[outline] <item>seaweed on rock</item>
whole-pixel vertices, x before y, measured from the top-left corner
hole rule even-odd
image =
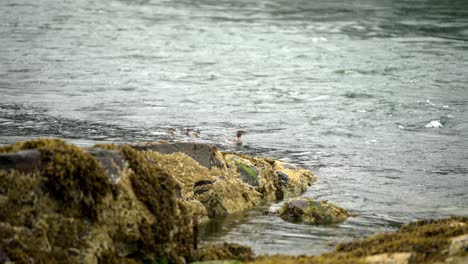
[[[193,232],[191,218],[189,212],[182,203],[177,202],[174,178],[169,175],[147,159],[143,153],[136,150],[129,146],[122,146],[121,150],[125,156],[133,173],[130,177],[133,189],[138,199],[146,205],[149,210],[155,217],[156,221],[153,223],[142,223],[140,227],[141,238],[139,248],[147,254],[152,254],[154,258],[166,256],[176,262],[183,262],[178,260],[182,257],[189,257],[191,254],[191,246],[193,242]]]
[[[326,201],[316,201],[310,198],[297,198],[284,204],[279,211],[279,215],[283,220],[291,222],[296,222],[314,225],[328,225],[337,223],[346,220],[349,214],[346,210]]]
[[[42,164],[40,171],[41,175],[46,179],[45,186],[46,191],[50,193],[59,200],[65,203],[63,207],[64,213],[75,215],[80,214],[87,215],[91,220],[96,220],[97,214],[97,206],[104,196],[111,192],[112,187],[107,178],[104,170],[101,164],[93,157],[83,149],[58,139],[39,139],[17,143],[0,148],[0,153],[15,152],[26,150],[35,149],[41,152]]]

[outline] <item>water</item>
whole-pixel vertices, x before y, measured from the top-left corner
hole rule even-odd
[[[263,215],[268,206],[215,221],[205,228],[203,239],[207,241],[227,240],[251,245],[257,253],[316,254],[329,250],[331,244],[394,228],[412,219],[468,214],[468,1],[428,0],[401,1],[221,0],[124,1],[58,0],[2,0],[0,7],[0,145],[35,137],[54,136],[64,138],[81,145],[106,142],[150,141],[168,139],[166,129],[201,129],[201,140],[229,149],[224,140],[240,129],[246,130],[244,152],[283,159],[312,169],[320,179],[305,195],[334,202],[358,215],[335,227],[314,227],[287,223],[276,217]],[[180,140],[194,140],[183,136],[176,136]]]

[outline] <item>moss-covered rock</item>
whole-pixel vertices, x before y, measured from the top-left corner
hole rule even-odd
[[[226,260],[245,261],[253,260],[254,256],[252,249],[248,247],[233,243],[221,243],[219,244],[214,244],[206,245],[196,252],[195,258],[199,261]]]
[[[316,225],[328,225],[338,223],[346,220],[349,214],[346,210],[330,203],[326,201],[316,201],[310,198],[300,198],[287,202],[283,205],[279,211],[279,215],[283,220],[291,222],[302,223]]]
[[[30,259],[37,263],[70,263],[139,262],[165,258],[172,263],[183,263],[192,258],[194,243],[193,224],[190,210],[177,198],[176,189],[177,181],[158,167],[143,154],[127,146],[121,146],[107,150],[102,149],[86,150],[59,140],[35,140],[2,147],[0,153],[13,153],[30,149],[39,150],[42,164],[31,172],[15,169],[0,169],[0,248],[11,261],[18,263],[30,263]]]
[[[45,139],[43,140],[34,140],[18,143],[0,148],[0,153],[17,152],[27,150],[38,150],[41,154],[41,165],[38,169],[44,186],[43,190],[64,203],[63,212],[69,215],[81,215],[83,214],[92,219],[97,217],[97,206],[104,196],[111,192],[112,186],[108,180],[102,165],[88,153],[83,149],[56,139]]]
[[[260,193],[263,200],[268,201],[276,201],[288,197],[296,196],[306,191],[311,184],[316,181],[316,177],[308,170],[296,167],[290,164],[266,158],[262,158],[239,154],[227,153],[223,154],[230,170],[239,174],[242,181],[250,186]]]
[[[81,148],[57,139],[38,139],[0,147],[0,257],[18,263],[73,263],[182,263],[204,259],[209,253],[219,259],[247,260],[251,252],[243,247],[231,245],[215,246],[197,250],[197,239],[198,225],[212,217],[221,216],[251,208],[263,201],[280,199],[286,194],[299,194],[315,179],[311,173],[297,168],[288,168],[273,160],[230,154],[233,160],[239,161],[234,167],[226,165],[225,155],[210,146],[201,144],[155,144],[125,145],[103,144],[87,149]]]
[[[253,261],[248,263],[264,264],[303,263],[317,264],[326,263],[330,264],[353,263],[407,263],[411,264],[428,263],[466,263],[468,254],[465,247],[462,246],[460,250],[449,251],[455,241],[463,240],[463,236],[468,234],[468,217],[452,217],[438,220],[425,220],[419,221],[402,226],[398,231],[394,232],[380,233],[363,240],[346,243],[338,244],[333,252],[324,254],[320,256],[265,256],[257,258]]]

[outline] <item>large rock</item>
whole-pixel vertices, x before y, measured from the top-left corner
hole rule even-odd
[[[10,261],[21,263],[88,263],[100,263],[111,259],[118,263],[153,261],[164,257],[174,263],[184,263],[192,258],[194,248],[193,227],[191,212],[176,196],[175,180],[146,159],[143,154],[127,146],[120,147],[112,152],[107,152],[100,150],[92,152],[106,162],[110,158],[124,157],[128,166],[115,171],[118,181],[114,181],[106,175],[106,168],[87,151],[59,140],[33,140],[0,148],[0,153],[16,153],[30,149],[38,150],[41,154],[41,169],[28,173],[18,170],[0,170],[0,249]]]
[[[212,218],[251,208],[263,201],[276,200],[288,195],[297,195],[304,191],[316,178],[308,171],[273,160],[234,154],[224,154],[207,145],[187,143],[164,143],[132,145],[122,145],[104,144],[85,149],[54,139],[28,141],[0,147],[0,258],[19,263],[33,262],[38,263],[125,263],[157,262],[183,263],[196,260],[201,256],[197,246],[198,225]],[[241,253],[237,247],[229,247],[228,252]],[[225,156],[230,162],[237,161],[227,167]]]
[[[279,211],[280,216],[283,220],[291,222],[302,223],[316,225],[326,225],[338,223],[346,220],[349,214],[346,210],[330,203],[326,201],[316,201],[310,198],[299,198],[285,203]]]

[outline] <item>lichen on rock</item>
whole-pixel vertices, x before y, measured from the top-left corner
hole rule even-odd
[[[310,198],[301,197],[303,198],[294,199],[284,204],[279,211],[279,215],[282,219],[286,221],[298,223],[302,223],[314,225],[326,225],[335,224],[346,220],[349,214],[346,210],[330,203],[326,201],[317,201]]]

